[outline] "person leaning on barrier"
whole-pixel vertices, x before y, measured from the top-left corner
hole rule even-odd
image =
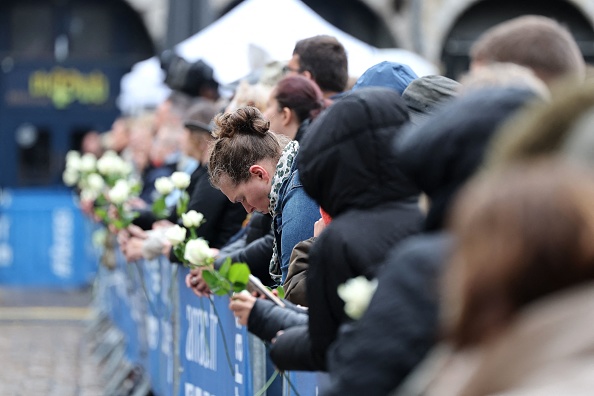
[[[314,82],[302,76],[295,75],[282,78],[272,89],[262,115],[270,121],[270,129],[300,143],[310,123],[324,108],[326,104],[319,88]],[[271,258],[274,235],[271,228],[272,218],[268,215],[257,212],[253,212],[248,224],[234,242],[221,250],[215,262],[215,266],[220,266],[229,256],[233,262],[244,262],[248,264],[252,273],[268,286],[275,285],[269,273],[269,263]]]
[[[270,262],[270,272],[279,285],[286,279],[291,249],[299,242],[312,236],[314,223],[319,217],[319,207],[305,192],[300,181],[297,166],[299,159],[299,143],[269,130],[270,123],[256,107],[245,106],[233,112],[219,115],[215,119],[214,139],[209,158],[209,172],[211,183],[217,188],[232,202],[240,203],[249,214],[255,211],[272,214],[274,232],[273,253]]]
[[[386,88],[373,87],[361,89],[346,95],[328,108],[311,124],[303,143],[299,165],[303,186],[332,219],[316,239],[309,253],[306,281],[308,309],[307,313],[276,307],[266,300],[258,300],[248,295],[238,295],[230,302],[230,307],[250,331],[266,341],[275,340],[270,349],[270,357],[280,370],[326,370],[326,349],[335,339],[339,325],[351,321],[344,311],[344,304],[336,292],[339,285],[356,276],[374,277],[389,248],[403,239],[419,231],[423,217],[417,205],[418,191],[401,172],[394,157],[389,154],[392,139],[399,135],[408,120],[407,108],[397,92]]]
[[[454,196],[480,166],[487,146],[497,132],[497,128],[536,97],[532,91],[499,88],[474,92],[465,96],[452,99],[415,127],[407,129],[392,144],[399,169],[429,198],[430,205],[421,234],[405,239],[390,251],[377,276],[378,285],[366,311],[358,321],[341,326],[336,342],[330,347],[327,355],[329,378],[328,385],[319,390],[322,396],[371,394],[386,395],[402,381],[423,358],[437,340],[438,321],[437,286],[443,264],[454,242],[443,226]]]
[[[441,304],[444,340],[398,392],[400,396],[532,395],[590,395],[594,386],[592,368],[594,364],[594,335],[591,330],[594,319],[594,250],[591,242],[594,238],[594,181],[591,169],[580,168],[556,161],[542,160],[515,164],[496,172],[486,172],[467,186],[456,201],[450,223],[452,232],[457,242],[445,271]]]

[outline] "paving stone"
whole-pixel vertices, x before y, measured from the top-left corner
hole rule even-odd
[[[38,296],[37,299],[30,298],[32,308],[27,303],[15,304],[16,298],[0,300],[0,354],[5,362],[11,362],[4,365],[0,371],[0,396],[105,396],[100,381],[100,369],[90,353],[89,342],[85,337],[87,323],[85,317],[78,320],[72,319],[73,313],[83,312],[80,302],[86,302],[87,298],[72,294],[78,299],[70,305],[66,296],[60,294],[59,298]],[[52,299],[60,304],[59,308],[52,311]],[[40,310],[40,300],[49,308]],[[59,313],[55,318],[51,317],[51,312]],[[18,304],[18,310],[12,309]],[[13,305],[6,305],[7,300]]]

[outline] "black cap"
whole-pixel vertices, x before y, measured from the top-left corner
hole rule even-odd
[[[199,121],[193,121],[189,120],[185,122],[184,121],[184,126],[188,129],[192,131],[200,132],[204,132],[211,133],[213,128],[211,124],[207,124]]]
[[[190,108],[187,113],[186,117],[184,121],[184,126],[193,132],[203,132],[210,133],[213,129],[212,121],[217,112],[217,107],[214,102],[203,99],[205,100],[200,100],[192,106]]]

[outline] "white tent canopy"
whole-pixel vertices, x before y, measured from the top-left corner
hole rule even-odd
[[[214,69],[216,79],[223,85],[232,83],[246,76],[269,61],[277,60],[284,61],[290,59],[295,43],[304,38],[322,34],[334,36],[343,44],[347,52],[349,63],[349,73],[353,76],[359,76],[369,67],[384,60],[388,60],[408,64],[419,76],[438,73],[436,67],[416,54],[400,49],[380,50],[351,36],[330,24],[299,0],[246,0],[222,17],[195,35],[179,43],[175,48],[176,53],[191,62],[201,59]],[[135,65],[130,73],[124,76],[121,83],[121,93],[118,103],[122,112],[131,113],[146,107],[152,107],[164,100],[170,90],[163,84],[164,76],[157,58],[153,57]]]

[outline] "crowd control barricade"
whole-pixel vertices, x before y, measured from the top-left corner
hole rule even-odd
[[[95,284],[95,305],[97,314],[108,326],[94,326],[101,331],[94,337],[108,346],[98,346],[111,393],[117,387],[130,386],[132,380],[137,382],[130,394],[139,395],[151,393],[158,396],[253,396],[316,395],[319,374],[300,372],[279,374],[275,372],[263,342],[249,333],[245,327],[240,325],[228,307],[229,297],[198,298],[185,285],[185,277],[189,270],[181,265],[173,264],[163,255],[155,259],[127,263],[113,240],[116,265],[111,268],[100,266]],[[146,384],[146,393],[142,391],[142,381]]]
[[[0,189],[0,284],[23,287],[40,287],[56,289],[75,289],[89,286],[95,277],[97,268],[96,251],[92,245],[91,233],[96,226],[86,220],[74,201],[71,192],[65,189],[44,189],[34,188]]]

